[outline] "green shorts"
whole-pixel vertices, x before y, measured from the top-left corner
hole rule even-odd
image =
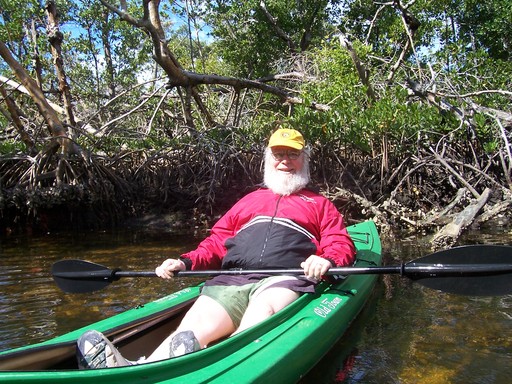
[[[208,285],[204,286],[201,293],[213,299],[223,306],[232,320],[237,329],[252,297],[263,290],[272,286],[278,286],[288,288],[298,292],[293,287],[297,279],[292,276],[271,276],[255,282],[242,285]]]

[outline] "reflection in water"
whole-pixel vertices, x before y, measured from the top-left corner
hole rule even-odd
[[[512,372],[512,296],[488,298],[465,297],[445,294],[430,290],[398,276],[383,276],[368,304],[343,338],[300,383],[415,383],[429,384],[450,383],[509,383]],[[56,260],[77,258],[95,262],[111,268],[119,267],[125,270],[153,270],[164,258],[177,256],[181,253],[194,247],[199,240],[192,237],[171,237],[167,234],[151,235],[125,232],[104,233],[54,234],[37,238],[5,238],[0,244],[0,317],[0,351],[45,340],[142,304],[200,281],[200,279],[182,278],[170,282],[155,278],[124,278],[97,292],[85,294],[65,294],[56,287],[50,275],[50,267]],[[383,244],[387,264],[393,264],[418,258],[430,252],[424,238],[409,238]],[[512,234],[495,232],[490,234],[480,232],[466,235],[460,243],[512,244]]]
[[[84,294],[67,294],[59,290],[54,283],[50,272],[52,263],[64,259],[82,259],[102,264],[110,268],[120,268],[126,270],[152,270],[167,257],[175,257],[184,251],[193,248],[199,240],[192,238],[176,237],[172,238],[164,234],[154,238],[131,233],[85,233],[80,236],[69,234],[60,234],[37,238],[5,238],[0,245],[1,256],[0,261],[0,314],[2,321],[0,328],[0,351],[41,341],[70,331],[181,289],[193,282],[198,283],[198,279],[182,278],[171,282],[156,278],[122,279],[100,291]]]
[[[315,368],[302,380],[301,384],[319,383],[412,384],[435,384],[470,383],[509,384],[512,373],[512,295],[499,297],[469,297],[445,294],[425,288],[399,276],[389,275],[381,278],[372,298],[346,334]],[[384,243],[386,264],[395,264],[399,261],[409,261],[431,253],[426,243],[421,244],[421,239],[413,238],[394,243]],[[466,235],[459,244],[487,243],[512,245],[512,233],[495,232],[491,234],[477,232]]]

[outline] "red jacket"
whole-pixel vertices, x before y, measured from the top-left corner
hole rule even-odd
[[[188,268],[195,270],[240,268],[247,269],[284,268],[299,268],[302,261],[314,253],[329,260],[336,266],[349,265],[354,261],[355,248],[351,239],[347,232],[342,216],[331,202],[324,197],[309,190],[304,189],[295,194],[288,196],[277,195],[268,189],[260,189],[245,196],[239,201],[213,226],[210,236],[203,240],[196,249],[181,256]]]

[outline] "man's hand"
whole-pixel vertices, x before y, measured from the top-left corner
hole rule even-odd
[[[320,280],[323,275],[325,275],[328,270],[332,267],[332,263],[328,260],[316,255],[310,255],[305,261],[301,263],[301,267],[304,269],[304,273],[307,277],[312,278],[316,278],[314,279]]]
[[[185,263],[181,260],[175,259],[167,259],[159,266],[155,270],[156,276],[166,279],[170,279],[174,276],[174,272],[181,271],[186,269]]]

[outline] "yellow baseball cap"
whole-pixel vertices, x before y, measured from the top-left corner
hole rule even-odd
[[[302,150],[305,145],[304,139],[301,133],[294,129],[282,128],[275,131],[270,137],[268,147],[272,147],[281,146],[290,147],[298,150]]]

